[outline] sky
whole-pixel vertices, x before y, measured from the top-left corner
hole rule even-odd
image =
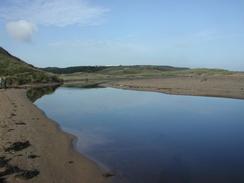
[[[0,45],[13,54],[34,65],[40,67],[56,66],[61,67],[84,65],[165,65],[198,68],[220,68],[232,70],[240,70],[244,71],[244,0],[119,0],[0,0]]]

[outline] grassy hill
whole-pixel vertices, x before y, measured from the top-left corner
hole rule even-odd
[[[232,72],[227,70],[219,69],[211,69],[201,68],[193,69],[187,68],[166,66],[144,65],[134,65],[132,66],[83,66],[63,68],[45,68],[44,70],[55,73],[58,73],[58,76],[65,82],[65,86],[76,87],[92,87],[100,85],[98,84],[106,83],[115,82],[123,80],[146,79],[152,79],[158,78],[156,79],[179,78],[197,78],[201,80],[207,80],[207,78],[211,78],[220,77],[224,78],[233,74],[239,74],[236,72]]]
[[[37,68],[27,63],[12,55],[2,48],[0,46],[0,78],[5,77],[7,82],[7,86],[12,86],[28,84],[56,83],[62,81],[66,83],[74,83],[78,82],[83,84],[86,86],[93,86],[94,84],[120,80],[154,78],[182,77],[212,77],[217,75],[220,76],[229,75],[234,73],[226,70],[216,69],[191,69],[187,68],[166,66],[148,65],[117,66],[78,66],[63,68],[52,67],[44,68]]]
[[[149,78],[161,77],[163,73],[164,74],[170,72],[178,72],[182,71],[189,70],[188,68],[174,67],[168,66],[146,65],[133,65],[129,66],[81,66],[62,68],[52,67],[46,68],[42,68],[42,70],[58,74],[61,79],[69,86],[73,85],[74,82],[79,82],[79,86],[93,86],[101,83],[124,79]]]
[[[27,84],[48,83],[60,82],[60,79],[59,79],[53,74],[48,73],[40,70],[16,57],[12,55],[4,49],[0,47],[0,77],[6,79],[7,86],[14,86]]]
[[[133,65],[131,66],[78,66],[63,68],[53,67],[43,68],[42,70],[58,74],[69,74],[81,72],[86,73],[92,73],[111,74],[116,74],[139,73],[147,71],[174,71],[185,70],[189,68],[174,67],[168,66],[162,66],[142,65]]]

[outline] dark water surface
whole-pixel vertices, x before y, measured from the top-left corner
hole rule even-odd
[[[204,97],[176,96],[150,92],[132,91],[108,88],[97,89],[84,89],[58,88],[55,93],[42,97],[34,103],[40,108],[51,118],[58,122],[63,130],[76,135],[78,139],[76,146],[78,150],[115,171],[119,178],[125,182],[136,183],[244,183],[244,101],[240,100]]]

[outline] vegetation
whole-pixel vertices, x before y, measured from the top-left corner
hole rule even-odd
[[[69,82],[75,83],[79,83],[77,85],[92,85],[101,83],[105,83],[110,81],[127,79],[134,79],[157,78],[180,77],[204,77],[221,75],[226,75],[233,74],[233,72],[225,70],[215,69],[197,69],[179,68],[160,66],[117,66],[117,67],[113,66],[111,67],[107,67],[98,71],[92,72],[78,72],[67,74],[61,74],[60,76],[64,81],[68,85],[75,85]]]
[[[49,72],[51,72],[57,74],[69,74],[79,72],[90,72],[88,73],[97,72],[105,69],[108,67],[102,66],[77,66],[75,67],[69,67],[65,68],[51,67],[43,68],[42,70]]]
[[[234,73],[228,70],[214,69],[207,69],[203,68],[193,69],[177,67],[163,66],[138,65],[133,66],[81,66],[77,67],[59,68],[44,68],[43,70],[51,72],[60,74],[60,77],[65,81],[74,81],[85,80],[83,81],[92,80],[97,80],[104,81],[102,80],[120,79],[124,79],[147,78],[163,77],[192,76],[199,76],[222,75],[226,75]]]
[[[54,90],[56,90],[58,86],[48,86],[46,87],[32,88],[27,91],[27,97],[33,102],[34,102],[38,99],[45,95],[51,94],[52,93],[56,91]]]
[[[28,64],[16,57],[11,55],[7,51],[0,47],[0,76],[1,78],[5,78],[6,85],[8,86],[12,86],[28,84],[43,83],[54,83],[62,81],[56,76],[56,75],[45,72],[38,69],[33,66]]]
[[[5,50],[0,47],[0,78],[5,76],[6,80],[7,86],[12,86],[28,84],[39,83],[56,83],[62,81],[66,82],[66,85],[71,87],[74,86],[86,87],[95,86],[99,84],[115,80],[130,79],[158,78],[177,77],[205,77],[219,75],[228,75],[234,73],[226,70],[216,69],[206,69],[202,68],[196,69],[191,69],[187,68],[166,66],[146,65],[120,66],[81,66],[62,68],[53,67],[43,68],[36,68],[11,55]]]
[[[176,72],[188,70],[190,69],[186,68],[175,67],[165,66],[161,66],[139,65],[134,65],[132,66],[81,66],[77,67],[59,68],[44,68],[43,70],[55,73],[60,73],[59,77],[66,82],[67,87],[68,86],[77,86],[81,87],[88,86],[88,87],[113,80],[128,79],[157,77],[161,77],[162,73],[171,72]],[[78,84],[74,84],[74,82],[79,82]],[[69,82],[73,82],[72,84]]]
[[[43,68],[42,70],[58,74],[70,74],[79,72],[90,73],[112,74],[132,74],[139,73],[150,70],[153,71],[168,71],[185,70],[189,68],[185,68],[166,66],[160,66],[140,65],[134,65],[132,66],[81,66],[62,68],[53,67]]]

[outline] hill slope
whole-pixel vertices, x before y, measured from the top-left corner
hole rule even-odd
[[[64,68],[52,67],[42,68],[42,70],[58,74],[71,74],[79,72],[90,73],[113,74],[121,74],[134,73],[138,73],[148,71],[171,71],[186,70],[189,68],[174,67],[168,66],[140,65],[132,65],[130,66],[77,66]]]
[[[42,71],[14,56],[4,49],[0,47],[0,77],[6,79],[7,86],[13,86],[27,84],[41,83],[60,82],[60,81],[54,74],[50,74],[46,72]]]

